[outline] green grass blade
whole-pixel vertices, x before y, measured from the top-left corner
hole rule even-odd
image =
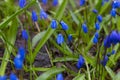
[[[17,31],[18,25],[17,21],[16,23],[17,20],[16,19],[12,22],[12,26],[11,24],[12,28],[11,26],[9,30],[8,29],[6,36],[7,34],[7,40],[9,40],[9,42],[13,45],[14,45],[16,38]],[[6,47],[3,58],[6,59],[8,59],[9,61],[10,54],[12,51],[13,47],[11,45],[7,44]],[[0,74],[2,76],[3,76],[5,72],[8,61],[4,60],[3,60],[1,64],[0,71],[1,69]],[[12,32],[12,33],[11,34],[11,32]]]
[[[64,68],[59,68],[53,67],[55,68],[52,68],[38,77],[36,80],[52,80],[50,78],[61,72],[65,70]]]

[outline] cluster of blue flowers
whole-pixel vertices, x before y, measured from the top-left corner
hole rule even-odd
[[[60,32],[57,36],[57,40],[56,38],[57,44],[61,45],[64,41],[64,38],[62,34]],[[64,21],[60,21],[60,24],[62,28],[64,31],[68,30],[68,26]],[[58,25],[57,26],[57,21],[53,19],[51,22],[51,25],[50,25],[52,29],[56,29]],[[71,42],[72,40],[72,35],[70,33],[68,36],[68,41]]]
[[[120,33],[118,31],[114,30],[108,35],[107,35],[105,39],[104,40],[104,47],[108,48],[112,46],[110,45],[117,45],[115,44],[120,43]]]
[[[13,80],[19,80],[17,76],[12,72],[9,77],[5,75],[4,76],[0,76],[0,80],[8,80],[6,79]]]
[[[53,6],[57,6],[58,4],[58,0],[53,0],[52,2]],[[45,6],[48,2],[48,0],[42,0],[42,2]]]

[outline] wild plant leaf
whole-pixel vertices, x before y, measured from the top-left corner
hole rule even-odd
[[[54,67],[50,69],[38,77],[36,80],[51,80],[52,77],[56,76],[56,74],[60,73],[66,69],[62,68],[58,68]]]

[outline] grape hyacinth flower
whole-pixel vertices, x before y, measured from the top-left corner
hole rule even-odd
[[[17,76],[13,73],[11,73],[10,76],[10,80],[18,80]]]
[[[47,13],[42,9],[41,8],[40,15],[40,19],[47,19],[48,17]]]
[[[56,20],[52,20],[51,23],[51,27],[52,29],[56,29],[57,28],[57,24]]]
[[[97,31],[95,34],[96,39],[97,38],[99,38],[99,33]]]
[[[72,38],[73,39],[71,34],[69,34],[68,37],[68,41],[71,42],[72,42]]]
[[[37,15],[35,11],[32,11],[32,19],[35,23],[38,19]]]
[[[93,42],[95,45],[98,41],[98,39],[95,35],[93,38]]]
[[[101,64],[105,67],[107,63],[108,59],[108,56],[106,54],[101,62]]]
[[[80,0],[80,6],[83,6],[85,4],[85,0]]]
[[[5,74],[4,76],[0,76],[0,80],[7,80],[7,76]]]
[[[14,61],[14,65],[17,70],[18,70],[22,69],[23,65],[23,61],[20,59],[20,55],[19,54],[15,57]]]
[[[26,30],[22,30],[22,38],[26,40],[27,42],[28,38],[28,34]]]
[[[97,21],[95,24],[95,29],[98,30],[100,29],[100,25]]]
[[[48,0],[42,0],[42,2],[45,6],[47,4]]]
[[[57,73],[56,80],[64,80],[64,78],[62,74],[63,73],[59,73],[58,75]]]
[[[60,21],[60,23],[62,27],[63,30],[68,30],[68,26],[64,21]]]
[[[115,17],[116,15],[116,10],[113,8],[110,13],[112,17]]]
[[[110,39],[109,35],[105,37],[107,38],[104,39],[104,47],[109,48],[111,46]]]
[[[78,69],[82,68],[83,64],[84,66],[85,61],[83,57],[82,56],[81,54],[78,60],[77,65],[76,65]]]
[[[25,56],[26,52],[24,47],[20,47],[18,50],[18,54],[20,55],[20,59],[23,61],[25,58]]]
[[[60,46],[64,41],[64,38],[62,34],[58,34],[57,38],[57,42]]]
[[[92,12],[96,14],[99,12],[95,9],[93,9]]]
[[[82,24],[82,29],[84,33],[88,33],[88,29],[86,24],[84,24],[86,23]]]
[[[112,55],[116,53],[115,49],[114,51],[113,49],[111,53]]]
[[[53,6],[57,6],[58,4],[58,0],[53,0],[53,3],[52,1]]]
[[[110,43],[115,44],[117,44],[119,41],[119,37],[118,32],[114,30],[114,31],[111,32],[110,36],[109,40],[110,38]]]
[[[120,8],[120,1],[118,0],[113,0],[112,4],[112,8]]]
[[[24,8],[26,4],[26,0],[19,0],[19,4],[20,8]]]
[[[102,16],[100,15],[98,15],[97,18],[98,21],[101,22],[102,22]]]

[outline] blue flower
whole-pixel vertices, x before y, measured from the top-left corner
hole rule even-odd
[[[116,53],[115,49],[114,51],[113,49],[111,53],[112,55]]]
[[[120,8],[120,1],[116,0],[114,0],[112,3],[112,8]]]
[[[114,31],[111,32],[110,37],[110,42],[114,44],[117,44],[119,41],[119,37],[118,32],[114,30]]]
[[[98,41],[98,38],[95,36],[94,35],[93,42],[95,45]]]
[[[99,12],[95,9],[93,9],[92,12],[96,14]]]
[[[58,75],[57,73],[56,80],[64,80],[64,78],[62,74],[63,73],[59,73]]]
[[[109,35],[105,37],[107,38],[104,39],[104,47],[109,48],[111,46],[110,39]]]
[[[0,80],[7,80],[7,76],[5,74],[4,76],[0,76]]]
[[[37,15],[35,11],[32,11],[32,19],[35,23],[38,19]]]
[[[53,4],[52,2],[53,6],[57,6],[58,4],[58,0],[53,0]]]
[[[68,37],[68,41],[71,42],[72,42],[72,40],[73,38],[71,34],[69,34]]]
[[[97,31],[95,34],[96,39],[97,38],[99,38],[99,33]]]
[[[98,30],[100,29],[100,25],[97,21],[95,24],[95,29]]]
[[[13,73],[11,73],[10,76],[10,80],[18,80],[17,76]]]
[[[86,24],[84,24],[86,23],[82,24],[82,29],[84,33],[88,33],[88,29]]]
[[[26,30],[22,30],[22,38],[26,40],[28,40],[28,34]]]
[[[80,0],[80,6],[83,6],[85,4],[85,0]]]
[[[20,55],[17,55],[14,59],[14,64],[15,68],[19,70],[22,69],[23,65],[23,61],[20,59]]]
[[[112,17],[115,17],[116,15],[116,10],[113,8],[110,13]]]
[[[102,22],[102,16],[100,15],[98,15],[97,18],[99,22]]]
[[[57,38],[57,42],[60,46],[64,41],[64,38],[62,34],[58,34]]]
[[[82,56],[81,54],[78,60],[77,65],[76,65],[78,69],[82,68],[83,64],[84,66],[85,61],[83,57]]]
[[[60,21],[60,23],[62,27],[63,30],[68,30],[68,26],[64,21]]]
[[[42,2],[45,6],[47,4],[48,0],[42,0]]]
[[[41,8],[40,15],[40,19],[47,19],[48,17],[47,13],[42,9]]]
[[[101,64],[105,67],[107,63],[108,59],[108,56],[106,54],[101,62]]]
[[[26,4],[26,0],[19,0],[19,4],[20,8],[24,8]]]
[[[56,20],[52,20],[51,24],[51,28],[54,29],[58,28],[57,27],[57,23]]]
[[[20,55],[20,59],[23,61],[25,58],[25,56],[26,52],[24,47],[20,47],[18,50],[18,54]]]

